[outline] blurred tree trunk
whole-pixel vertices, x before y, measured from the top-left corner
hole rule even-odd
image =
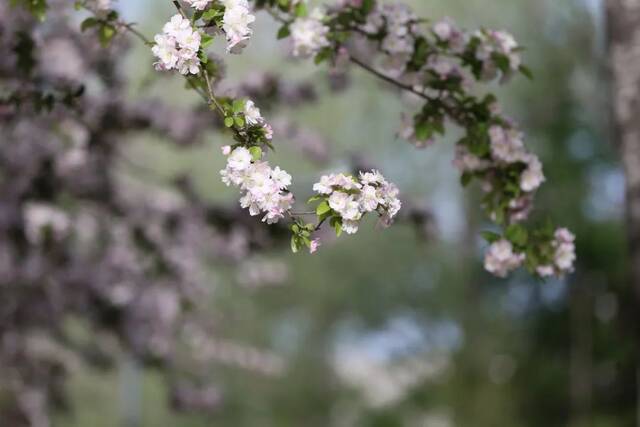
[[[640,382],[640,352],[637,347],[640,342],[640,0],[605,0],[608,30],[608,51],[612,80],[613,126],[616,140],[623,163],[626,179],[626,209],[628,244],[629,243],[630,283],[634,298],[633,310],[635,317],[636,363],[638,382]],[[636,398],[640,400],[640,384],[636,383],[637,394]],[[640,426],[640,410],[637,419],[637,425]]]

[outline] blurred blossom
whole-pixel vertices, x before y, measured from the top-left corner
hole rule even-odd
[[[276,286],[283,285],[288,278],[288,270],[287,266],[284,262],[277,260],[272,260],[261,258],[253,258],[243,261],[239,266],[237,276],[237,281],[242,286],[251,289],[255,289],[267,286]]]

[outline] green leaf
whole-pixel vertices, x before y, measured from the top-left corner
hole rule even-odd
[[[290,28],[288,24],[284,24],[279,30],[277,34],[277,38],[278,40],[283,39],[289,36],[290,34]]]
[[[224,125],[229,128],[231,128],[234,124],[234,118],[232,117],[226,117],[224,120]]]
[[[461,184],[463,187],[467,187],[470,183],[473,178],[473,174],[466,172],[461,175]]]
[[[493,243],[501,239],[503,237],[499,234],[494,232],[488,231],[483,231],[479,234],[488,242]]]
[[[293,253],[297,253],[299,250],[299,245],[298,241],[297,236],[292,236],[291,241],[291,249]]]
[[[425,141],[429,139],[433,135],[434,129],[432,125],[428,122],[421,122],[416,124],[415,129],[415,135],[417,140],[421,141]]]
[[[306,17],[308,13],[307,7],[305,3],[303,2],[299,2],[295,7],[294,13],[296,17]]]
[[[219,10],[215,9],[210,9],[206,11],[202,14],[202,16],[203,20],[208,21],[212,21],[223,13]]]
[[[236,125],[236,126],[240,127],[244,127],[246,123],[245,124],[245,119],[241,117],[237,116],[235,118],[234,116],[234,121]]]
[[[327,200],[325,200],[317,206],[316,210],[316,214],[319,216],[326,214],[331,211],[331,208]]]
[[[249,152],[250,152],[254,161],[257,161],[261,159],[263,153],[261,148],[256,146],[253,146],[249,148]]]
[[[324,48],[318,53],[314,59],[314,64],[318,65],[323,62],[330,58],[333,52],[332,49],[328,48]]]
[[[232,108],[234,113],[239,113],[243,111],[244,111],[245,105],[245,100],[241,99],[237,99],[233,101]]]
[[[116,28],[109,24],[105,24],[100,27],[99,34],[99,39],[102,46],[104,47],[108,46],[111,41],[115,35],[116,33]]]
[[[518,246],[525,246],[528,240],[528,233],[526,229],[522,225],[518,224],[513,224],[507,227],[506,233],[506,237],[513,243]]]
[[[91,17],[86,19],[81,23],[81,31],[83,32],[89,29],[98,25],[98,21],[95,17]]]
[[[519,69],[520,72],[526,77],[530,80],[533,80],[534,77],[532,72],[527,66],[523,65],[521,65]]]
[[[342,218],[338,217],[333,217],[330,222],[330,224],[334,229],[337,237],[340,237],[342,233]]]
[[[205,49],[213,43],[214,39],[213,37],[207,34],[203,34],[202,36],[201,43],[201,48],[204,49]]]

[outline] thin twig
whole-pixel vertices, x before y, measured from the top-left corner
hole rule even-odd
[[[178,0],[172,0],[172,2],[178,11],[183,17],[183,18],[188,19],[187,15],[186,14],[183,9]]]
[[[400,82],[382,73],[369,65],[358,59],[353,56],[350,56],[350,61],[357,65],[366,71],[387,82],[399,88],[410,92],[426,100],[431,101],[435,100],[423,93],[414,89],[414,88],[409,85]]]
[[[142,33],[141,32],[134,28],[135,23],[129,23],[123,22],[119,24],[130,32],[143,42],[143,43],[147,45],[152,46],[154,43],[150,40]]]

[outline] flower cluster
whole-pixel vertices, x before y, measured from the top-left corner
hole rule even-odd
[[[512,35],[504,31],[486,30],[482,30],[474,33],[471,39],[471,48],[475,50],[475,58],[482,63],[481,78],[486,81],[490,81],[494,79],[498,76],[499,72],[503,72],[503,80],[507,79],[516,72],[519,71],[522,63],[519,51],[519,47]]]
[[[227,51],[231,53],[239,53],[246,46],[249,39],[253,32],[250,26],[255,20],[255,16],[250,12],[248,0],[221,0],[225,7],[222,23],[222,29],[226,35],[227,43]]]
[[[558,275],[560,276],[573,271],[573,266],[576,258],[575,251],[575,237],[570,231],[565,228],[561,228],[555,231],[553,240],[551,245],[553,249],[553,256],[552,263],[540,266],[537,269],[537,273],[542,277],[546,277],[554,275]]]
[[[562,247],[565,263],[552,268],[555,275],[570,270],[573,262],[566,243],[553,236],[553,231],[529,230],[518,224],[527,219],[533,207],[533,195],[545,180],[540,159],[525,148],[523,135],[513,121],[502,114],[494,96],[477,97],[473,82],[489,82],[499,77],[503,83],[517,72],[528,75],[526,68],[521,65],[520,48],[512,35],[502,31],[482,30],[470,33],[460,29],[448,18],[435,23],[425,31],[421,20],[405,5],[356,0],[341,0],[337,6],[326,10],[317,8],[307,15],[305,3],[296,0],[266,1],[275,14],[289,13],[279,34],[292,37],[294,56],[314,56],[317,63],[330,58],[337,62],[346,57],[376,75],[421,98],[425,102],[419,112],[412,116],[404,116],[401,136],[420,148],[432,144],[437,136],[444,134],[447,121],[460,125],[467,133],[457,144],[454,164],[461,172],[464,186],[474,179],[478,179],[485,194],[483,203],[491,219],[503,229],[503,234],[492,235],[486,261],[487,269],[501,276],[523,264],[531,271],[541,276],[547,272],[548,252]],[[222,114],[225,126],[233,130],[237,145],[222,150],[229,157],[227,167],[222,173],[225,183],[239,186],[244,193],[240,203],[254,215],[265,213],[264,222],[275,223],[290,210],[294,197],[287,191],[291,176],[277,168],[273,169],[263,159],[262,148],[271,148],[273,132],[253,102],[224,99],[221,103],[213,97],[212,102]],[[396,187],[386,182],[378,172],[372,172],[356,178],[342,174],[325,176],[315,186],[319,227],[328,219],[337,232],[355,233],[365,213],[376,211],[387,224],[400,209]],[[165,27],[163,35],[157,36],[153,52],[160,58],[159,69],[178,69],[182,74],[197,73],[200,67],[199,50],[210,42],[211,36],[199,34],[187,19],[176,16]],[[204,21],[204,27],[216,27],[227,35],[228,51],[237,51],[245,45],[252,31],[249,26],[256,18],[250,13],[248,0],[188,0],[189,5],[202,12],[193,16]],[[292,247],[294,251],[303,244],[314,253],[320,242],[311,238],[317,227],[294,218]],[[368,43],[374,47],[371,51],[380,53],[386,75],[358,59],[350,49]],[[364,44],[348,43],[351,37]]]
[[[499,277],[505,277],[512,271],[526,263],[531,265],[538,276],[544,278],[554,276],[562,276],[573,271],[574,263],[576,259],[575,248],[575,236],[564,227],[551,232],[553,236],[549,245],[545,245],[542,255],[531,248],[527,248],[523,241],[515,245],[510,239],[500,238],[493,241],[486,252],[484,264],[486,270]],[[535,257],[542,257],[534,261]],[[542,241],[547,241],[546,236]],[[517,236],[514,240],[520,240]]]
[[[329,28],[323,24],[324,12],[319,8],[315,8],[309,16],[297,19],[291,24],[290,29],[291,35],[293,42],[293,55],[300,57],[308,57],[316,55],[322,49],[330,45],[327,35],[329,32]]]
[[[520,267],[525,259],[525,254],[515,252],[512,244],[509,240],[501,239],[491,244],[485,255],[484,267],[487,271],[499,277],[505,277],[512,271]]]
[[[360,28],[364,32],[376,37],[383,36],[380,47],[386,56],[382,66],[396,76],[404,72],[413,52],[416,38],[414,34],[415,25],[417,18],[413,13],[409,7],[403,4],[392,4],[378,5],[373,12],[369,14],[366,21]]]
[[[65,236],[71,227],[71,223],[67,215],[62,211],[51,205],[40,203],[29,203],[24,206],[25,229],[25,233],[28,239],[32,244],[36,245],[41,243],[48,238],[59,240]]]
[[[316,210],[319,216],[333,217],[334,225],[349,234],[355,234],[358,230],[360,221],[364,215],[370,212],[377,212],[380,216],[384,225],[389,225],[401,208],[401,203],[398,197],[399,191],[395,185],[386,181],[382,174],[375,170],[370,172],[360,172],[359,179],[343,174],[334,174],[322,176],[320,181],[312,187],[319,195],[313,199],[322,201]]]
[[[519,180],[521,190],[528,193],[538,189],[545,180],[541,163],[536,155],[526,152],[523,140],[523,133],[511,128],[507,129],[501,126],[491,126],[489,131],[490,141],[490,149],[492,160],[506,164],[519,163],[526,165],[526,169],[523,170]]]
[[[175,14],[171,19],[163,28],[163,33],[156,35],[154,39],[155,43],[152,49],[153,54],[160,60],[154,64],[157,70],[168,70],[177,69],[182,75],[193,74],[198,74],[200,70],[200,61],[198,57],[201,41],[201,34],[193,28],[189,20],[179,14]]]
[[[330,58],[336,61],[343,56],[350,57],[356,64],[424,101],[421,109],[412,116],[404,116],[399,136],[420,148],[433,144],[437,136],[444,134],[447,121],[459,125],[467,132],[456,146],[454,164],[461,172],[463,186],[477,178],[485,195],[482,200],[490,218],[502,228],[502,234],[491,235],[491,248],[487,256],[487,268],[501,276],[523,264],[541,277],[549,253],[561,246],[548,227],[528,229],[518,224],[527,219],[533,208],[533,195],[545,180],[540,159],[526,149],[523,135],[514,121],[503,115],[493,94],[480,98],[474,84],[490,82],[496,79],[505,84],[516,72],[530,77],[528,69],[522,65],[520,54],[521,48],[512,36],[504,31],[482,30],[470,32],[460,29],[447,17],[424,29],[422,21],[405,4],[389,4],[376,1],[340,0],[337,6],[330,9],[322,21],[326,30],[321,35],[332,42],[324,49],[309,50],[318,63]],[[292,13],[291,20],[285,24],[292,28],[307,19]],[[295,10],[296,0],[285,1],[281,10]],[[353,207],[339,205],[347,216],[355,214]],[[365,62],[360,56],[364,53],[370,53],[373,59]],[[569,270],[554,267],[554,275]],[[292,33],[295,48],[297,37]]]
[[[293,195],[287,189],[291,185],[292,179],[288,173],[278,167],[271,168],[268,162],[260,160],[245,147],[239,147],[231,151],[227,147],[222,152],[229,152],[226,168],[221,171],[222,180],[227,185],[234,185],[240,188],[243,192],[240,203],[243,208],[247,208],[252,216],[264,214],[263,221],[269,224],[277,223],[290,210],[294,200]]]

